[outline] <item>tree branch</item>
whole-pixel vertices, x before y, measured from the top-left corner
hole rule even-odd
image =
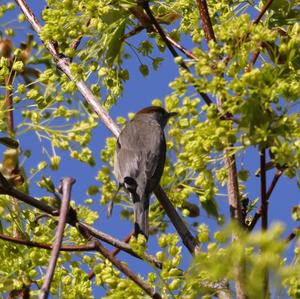
[[[246,72],[250,72],[252,69],[252,68],[256,62],[260,54],[260,49],[259,49],[255,51],[250,62],[248,64],[246,68]]]
[[[266,194],[266,197],[268,201],[277,183],[283,172],[281,170],[277,170],[277,171],[274,176],[272,181]],[[261,207],[260,207],[255,214],[251,222],[248,226],[248,230],[251,231],[252,231],[256,224],[260,218],[262,213]]]
[[[100,240],[102,240],[130,254],[131,255],[141,259],[137,254],[133,252],[129,244],[114,238],[111,236],[88,225],[84,223],[80,222],[77,225],[78,228],[85,230],[92,236]],[[158,268],[162,269],[162,264],[154,257],[145,252],[144,255],[145,260],[146,260],[152,264],[153,264]]]
[[[216,40],[212,26],[211,20],[209,14],[207,5],[206,0],[196,0],[197,5],[199,12],[201,21],[202,21],[204,33],[207,40],[208,41],[212,40],[216,42]]]
[[[40,243],[38,242],[27,240],[22,239],[5,235],[0,233],[0,239],[4,240],[18,244],[23,245],[30,247],[40,248],[43,249],[48,250],[52,250],[54,245],[50,244]],[[60,247],[60,251],[74,252],[89,251],[96,251],[95,246],[93,242],[90,242],[85,245],[65,245]]]
[[[297,227],[297,228],[292,231],[286,239],[287,242],[289,242],[293,240],[298,234],[299,236],[300,230],[300,226]]]
[[[180,235],[184,244],[187,248],[191,254],[194,254],[199,245],[197,241],[190,232],[187,228],[185,224],[174,208],[163,189],[159,185],[154,192],[160,203],[163,207],[166,213],[171,220],[172,218],[172,222],[179,235]]]
[[[270,6],[272,4],[273,0],[268,0],[264,5],[262,9],[259,14],[253,22],[253,24],[258,24],[265,13]]]
[[[133,233],[129,233],[131,234],[128,234],[124,240],[123,241],[123,242],[128,243],[133,235]],[[112,252],[111,250],[111,254],[114,256],[116,256],[120,251],[120,249],[116,247]],[[93,270],[89,272],[88,275],[89,279],[92,280],[95,276],[95,274]],[[161,267],[160,268],[161,270]]]
[[[240,225],[243,225],[244,223],[243,215],[240,202],[237,171],[235,155],[230,152],[230,150],[225,150],[225,167],[227,168],[228,172],[227,185],[228,197],[230,209],[231,217],[232,219],[237,221]]]
[[[122,272],[139,286],[150,296],[155,299],[162,299],[162,298],[159,293],[157,293],[149,286],[145,283],[133,272],[123,263],[120,261],[114,256],[98,241],[96,241],[96,247],[99,252]]]
[[[71,190],[72,186],[75,182],[74,178],[68,177],[62,179],[62,202],[59,215],[58,225],[55,237],[55,242],[54,242],[50,260],[48,268],[46,273],[44,282],[40,290],[39,299],[44,299],[48,298],[49,293],[51,284],[54,274],[57,261],[63,238],[64,232],[69,210],[69,206],[71,195]]]
[[[261,200],[261,208],[262,226],[262,230],[267,230],[268,226],[268,201],[266,189],[266,150],[264,149],[263,148],[260,152],[260,171],[261,169],[260,178]]]

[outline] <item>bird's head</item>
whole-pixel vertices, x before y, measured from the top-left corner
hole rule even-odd
[[[141,110],[137,112],[135,117],[142,118],[153,119],[157,121],[160,125],[163,129],[167,123],[170,117],[175,116],[178,114],[174,112],[168,112],[163,108],[159,106],[148,106],[150,107],[146,107]]]

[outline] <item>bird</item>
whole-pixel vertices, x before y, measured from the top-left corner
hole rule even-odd
[[[124,187],[129,193],[134,206],[134,235],[137,237],[140,233],[148,239],[149,233],[148,215],[150,195],[155,190],[159,183],[163,173],[166,157],[166,143],[164,133],[164,129],[170,117],[174,116],[178,113],[172,112],[167,112],[164,108],[157,106],[152,106],[144,108],[136,113],[133,119],[127,123],[121,132],[117,140],[114,159],[114,173],[119,184],[119,189]]]

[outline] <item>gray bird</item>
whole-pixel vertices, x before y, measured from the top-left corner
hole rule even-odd
[[[114,173],[119,183],[119,187],[125,187],[129,193],[134,204],[134,233],[136,236],[141,233],[147,238],[149,233],[148,224],[148,212],[150,195],[158,185],[162,175],[164,167],[166,155],[166,144],[163,130],[167,122],[170,117],[176,115],[176,113],[169,113],[161,107],[151,106],[143,109],[136,113],[135,117],[126,125],[119,135],[116,146],[114,164]]]

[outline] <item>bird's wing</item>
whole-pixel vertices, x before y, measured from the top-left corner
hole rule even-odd
[[[119,181],[122,182],[126,176],[130,177],[136,180],[138,185],[141,181],[148,182],[144,185],[147,193],[151,193],[159,182],[163,171],[165,159],[166,146],[163,132],[160,126],[151,124],[144,122],[142,124],[137,121],[135,121],[127,124],[127,125],[121,133],[118,139],[115,154],[115,174]],[[140,132],[139,128],[143,127],[143,132]],[[121,161],[127,161],[125,163]]]
[[[115,155],[115,164],[114,171],[116,176],[121,183],[123,182],[125,177],[130,177],[134,178],[134,179],[138,177],[141,166],[141,161],[142,153],[136,146],[137,143],[136,140],[138,134],[136,128],[133,123],[128,123],[121,133],[117,141]],[[127,132],[130,131],[130,134]]]

